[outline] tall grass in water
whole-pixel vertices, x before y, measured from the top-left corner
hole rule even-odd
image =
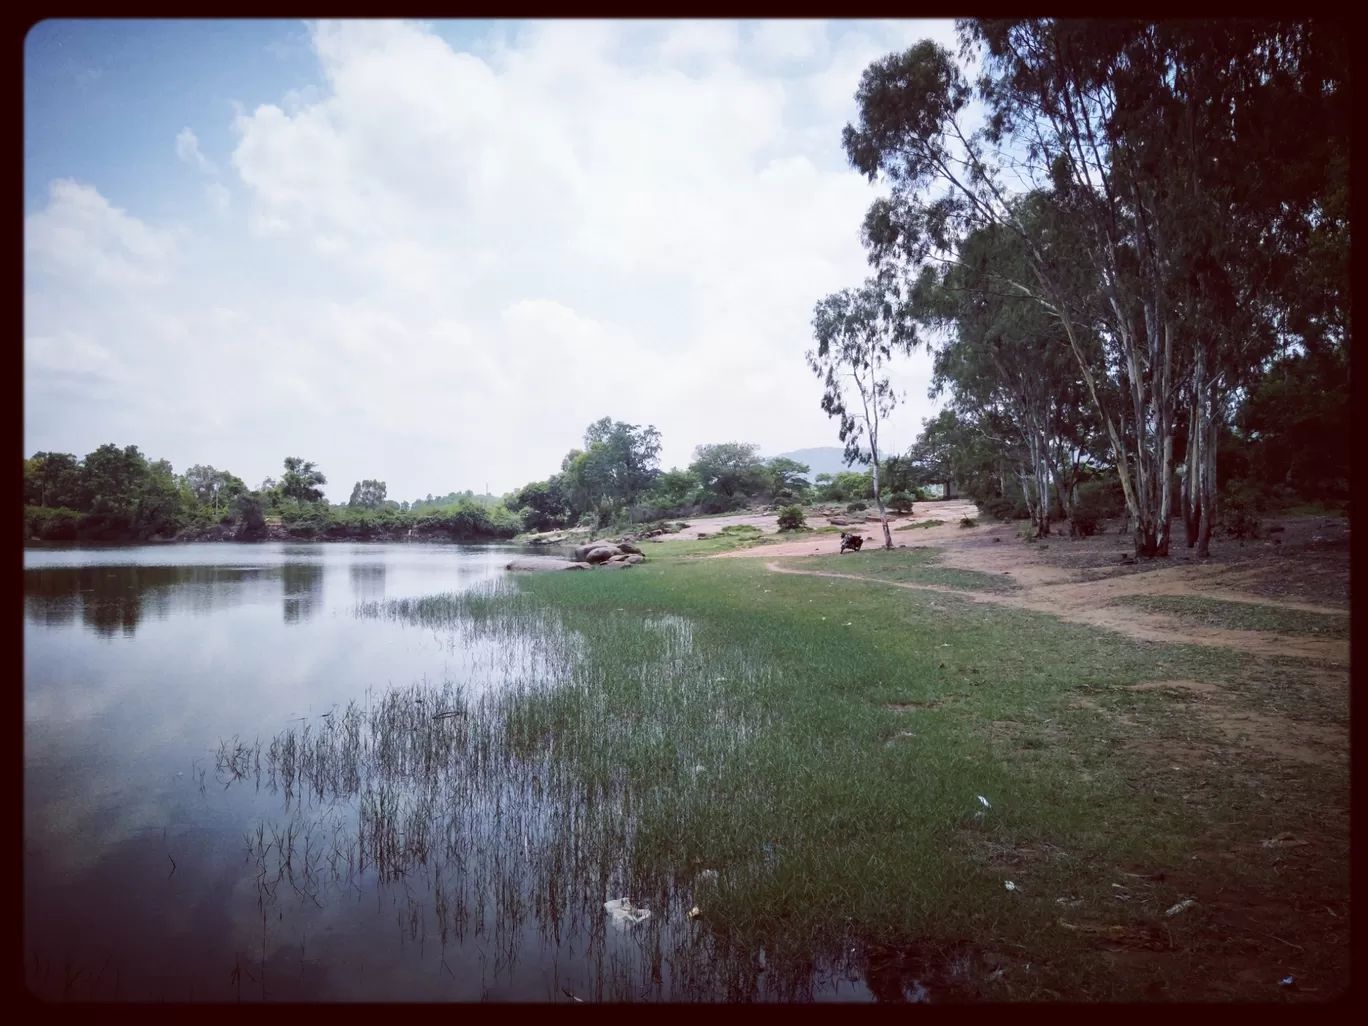
[[[358,616],[388,618],[448,635],[457,648],[485,642],[467,680],[386,688],[255,745],[225,741],[218,755],[220,780],[255,782],[281,797],[285,819],[260,826],[245,838],[245,856],[255,864],[263,908],[284,894],[320,904],[335,896],[377,885],[402,886],[411,899],[414,932],[431,929],[441,946],[489,934],[505,965],[515,962],[524,925],[551,941],[579,937],[596,969],[588,998],[810,995],[814,982],[809,950],[802,951],[806,969],[789,977],[773,960],[769,980],[759,987],[758,946],[710,939],[708,924],[734,926],[735,895],[772,871],[782,843],[758,842],[737,829],[745,810],[771,804],[763,790],[741,786],[750,749],[771,724],[762,703],[754,701],[768,672],[737,653],[700,653],[689,621],[669,615],[569,618],[505,581],[475,593],[359,606]],[[624,896],[653,913],[625,949],[609,940],[603,903]],[[707,917],[689,918],[694,905],[706,906]]]
[[[908,974],[932,973],[931,996],[987,976],[961,940],[1028,952],[1033,974],[1015,997],[1053,989],[1099,997],[1126,994],[1123,983],[1058,925],[1054,896],[1082,892],[1112,904],[1110,859],[1163,863],[1198,829],[1185,811],[1135,802],[1129,766],[1069,695],[1152,679],[1154,649],[1017,611],[986,609],[943,594],[875,588],[861,582],[770,574],[737,561],[681,562],[614,575],[541,575],[468,594],[359,606],[358,613],[445,634],[453,646],[480,652],[461,681],[391,688],[271,740],[261,760],[263,781],[281,791],[295,834],[279,827],[248,841],[266,887],[293,880],[305,898],[384,881],[412,896],[411,930],[436,932],[441,943],[492,935],[506,965],[529,932],[583,951],[592,981],[577,997],[805,997],[846,974],[885,994]],[[1067,750],[1047,745],[1027,768],[1002,758],[986,725],[1018,722],[1048,733],[1064,723],[1083,731]],[[606,929],[603,901],[623,896],[653,912],[624,947]],[[1214,679],[1234,665],[1230,657],[1172,649],[1164,673]],[[1018,889],[1006,891],[999,862],[1023,843],[1046,856],[1010,870]],[[906,956],[909,937],[942,953],[930,967]],[[312,854],[313,867],[301,885],[300,849]],[[912,561],[889,569],[926,573]]]

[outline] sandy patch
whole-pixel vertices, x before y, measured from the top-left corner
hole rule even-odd
[[[895,545],[936,547],[942,554],[941,566],[1007,576],[1019,587],[1013,594],[999,594],[904,582],[880,581],[884,585],[915,590],[950,592],[978,602],[991,602],[1054,615],[1064,620],[1088,624],[1144,641],[1234,648],[1258,655],[1305,658],[1343,666],[1349,662],[1348,640],[1281,635],[1265,631],[1247,631],[1191,625],[1178,617],[1110,603],[1127,596],[1187,596],[1328,614],[1344,613],[1335,607],[1265,597],[1238,590],[1242,583],[1256,579],[1266,568],[1235,568],[1221,565],[1187,564],[1126,572],[1123,567],[1082,569],[1050,564],[1045,557],[1047,546],[1023,545],[1011,525],[981,522],[973,528],[959,527],[960,518],[978,514],[973,504],[953,501],[918,504],[915,516],[904,522],[946,521],[935,527],[893,533]],[[711,558],[767,557],[770,571],[869,580],[861,574],[800,570],[775,562],[779,558],[839,552],[839,535],[823,535],[725,553]],[[1068,539],[1058,539],[1052,544],[1068,546]]]

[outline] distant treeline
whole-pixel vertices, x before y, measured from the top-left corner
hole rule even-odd
[[[200,464],[178,475],[167,460],[150,461],[137,447],[106,444],[80,459],[71,454],[40,452],[24,462],[25,540],[110,542],[162,540],[263,540],[269,538],[326,539],[445,538],[457,539],[510,538],[521,530],[521,520],[500,503],[466,492],[409,504],[386,500],[386,483],[376,480],[357,481],[347,505],[329,505],[320,490],[327,480],[314,464],[297,457],[286,458],[280,479],[268,478],[253,490],[233,473]]]
[[[805,479],[810,467],[785,457],[760,459],[758,444],[729,442],[699,445],[689,466],[662,471],[659,466],[660,435],[652,425],[645,428],[604,418],[586,429],[583,448],[572,448],[562,460],[560,473],[530,483],[504,497],[504,506],[519,515],[527,531],[549,531],[571,526],[610,527],[681,516],[727,512],[762,504],[863,501],[874,497],[871,472],[849,471],[834,475],[818,474],[815,485]],[[908,457],[890,457],[881,470],[882,491],[894,508],[908,508],[923,488],[944,482],[933,474],[939,472]]]

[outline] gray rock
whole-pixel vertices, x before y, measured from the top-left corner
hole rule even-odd
[[[506,569],[513,571],[535,572],[565,570],[584,570],[592,568],[588,562],[566,560],[558,557],[549,556],[530,555],[516,558],[506,565]]]
[[[593,549],[584,557],[584,561],[593,564],[600,564],[608,561],[614,557],[620,554],[615,545],[611,547],[601,547]]]
[[[574,551],[574,559],[580,561],[585,561],[593,551],[600,549],[608,549],[610,555],[614,555],[621,551],[617,545],[608,541],[602,540],[588,543],[577,547]]]
[[[632,553],[627,555],[625,562],[632,565],[636,565],[645,561],[644,555],[637,553]]]
[[[622,553],[631,554],[641,554],[641,550],[634,544],[630,541],[623,541],[616,544]]]
[[[608,560],[598,564],[598,569],[622,569],[629,568],[634,564],[624,561]]]

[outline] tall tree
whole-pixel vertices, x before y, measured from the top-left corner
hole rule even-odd
[[[868,278],[860,289],[847,289],[829,296],[817,303],[812,324],[817,347],[805,354],[809,367],[823,382],[822,410],[838,420],[847,463],[872,464],[874,498],[879,510],[887,550],[893,546],[879,479],[879,429],[899,400],[888,376],[888,365],[896,351],[909,352],[916,344],[916,334],[898,281],[887,273]]]
[[[194,465],[184,475],[186,483],[193,493],[197,502],[210,507],[216,516],[221,505],[226,506],[238,494],[247,490],[245,483],[229,472],[217,470],[210,465]]]
[[[148,462],[137,446],[128,446],[122,449],[111,443],[99,447],[83,459],[81,477],[83,510],[96,514],[119,518],[131,524],[138,519],[139,502],[146,485],[149,473]]]
[[[323,498],[322,485],[326,484],[326,477],[316,469],[315,464],[296,457],[287,457],[284,461],[285,472],[280,480],[279,487],[284,497],[294,499],[299,506],[306,502],[317,502]]]
[[[685,505],[700,485],[699,477],[690,470],[675,467],[660,474],[654,484],[654,491],[662,506],[676,507]]]
[[[353,508],[378,509],[385,505],[387,491],[385,482],[371,479],[356,482],[349,499],[348,505]]]
[[[72,454],[46,452],[38,452],[29,460],[25,461],[25,504],[41,506],[75,508],[80,503],[81,469],[78,459]]]
[[[951,391],[955,411],[970,425],[993,419],[1003,432],[1006,448],[1000,451],[1017,463],[1017,476],[1038,537],[1049,535],[1053,508],[1070,518],[1070,535],[1077,533],[1070,514],[1074,489],[1093,434],[1093,418],[1076,362],[1055,319],[1038,304],[1011,287],[1009,281],[1030,274],[1019,238],[1000,226],[988,226],[971,231],[961,246],[960,261],[923,276],[936,284],[922,290],[921,316],[930,324],[948,330],[949,338],[936,354],[932,395]],[[1059,219],[1046,194],[1032,193],[1013,203],[1018,217],[1049,246],[1066,241],[1039,230],[1039,223]]]
[[[1280,160],[1267,141],[1278,120],[1243,134],[1253,149],[1212,152],[1242,135],[1233,128],[1254,111],[1272,110],[1259,90],[1286,81],[1285,96],[1318,96],[1311,82],[1347,81],[1347,64],[1322,33],[1266,23],[1236,27],[1223,36],[1206,24],[1030,19],[959,22],[962,49],[984,55],[978,93],[990,112],[985,128],[971,135],[961,122],[972,92],[948,53],[929,41],[872,65],[861,82],[859,126],[847,126],[844,139],[851,162],[871,178],[886,176],[893,193],[872,205],[864,231],[875,263],[955,259],[958,244],[971,229],[999,224],[1018,234],[1029,256],[1030,275],[1011,284],[1059,319],[1109,442],[1135,528],[1137,554],[1168,553],[1175,426],[1186,405],[1195,442],[1221,417],[1221,404],[1257,359],[1260,333],[1248,323],[1220,326],[1213,286],[1233,286],[1234,307],[1261,315],[1269,293],[1257,277],[1221,282],[1220,276],[1194,274],[1205,255],[1207,269],[1245,265],[1235,256],[1278,225],[1273,213],[1298,195],[1286,177],[1260,201],[1231,187],[1237,175],[1254,184],[1280,180]],[[1018,174],[1031,188],[1048,189],[1082,230],[1091,280],[1069,280],[1047,248],[1013,215],[1006,174]],[[1091,360],[1080,328],[1091,325],[1102,344]],[[1312,224],[1331,203],[1308,205]],[[1224,255],[1213,255],[1212,238],[1231,244]],[[1199,446],[1189,446],[1189,461],[1201,459]]]
[[[634,504],[641,493],[648,488],[658,472],[658,459],[661,446],[659,431],[653,426],[642,427],[614,421],[609,417],[605,417],[589,426],[584,437],[586,451],[593,451],[596,444],[604,447],[596,458],[602,462],[601,472],[606,479],[611,497],[616,501],[629,505]]]
[[[700,445],[695,448],[693,460],[689,468],[697,477],[704,488],[716,495],[726,497],[754,494],[764,485],[764,464],[759,455],[759,446],[749,443],[728,442]]]
[[[765,463],[769,495],[772,500],[799,498],[809,491],[810,485],[806,476],[810,471],[810,466],[785,457],[775,457]]]

